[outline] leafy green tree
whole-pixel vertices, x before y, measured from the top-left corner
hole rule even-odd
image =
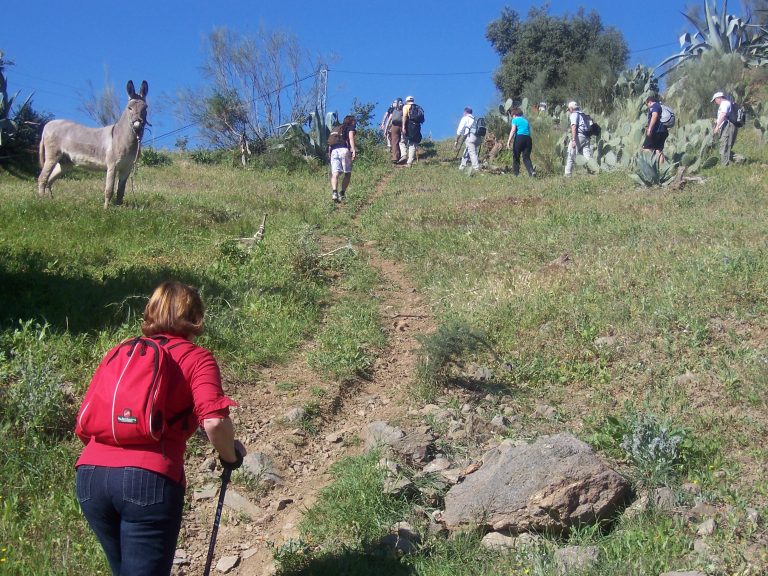
[[[300,45],[298,37],[289,32],[261,27],[252,35],[241,35],[224,28],[216,28],[207,39],[207,54],[202,69],[208,84],[203,93],[198,89],[181,90],[177,96],[177,113],[183,120],[191,120],[201,126],[202,136],[215,146],[237,146],[243,137],[250,141],[259,141],[279,135],[288,123],[303,122],[316,105],[318,84],[311,82],[312,73],[318,70],[319,62]]]
[[[598,13],[593,11],[588,14],[581,9],[573,16],[553,16],[549,14],[549,4],[530,9],[526,20],[522,20],[516,11],[506,7],[502,11],[500,18],[490,23],[486,30],[486,37],[501,58],[501,65],[494,75],[494,81],[504,97],[518,98],[524,95],[527,87],[540,94],[534,97],[551,102],[563,102],[574,97],[583,101],[590,95],[584,92],[585,83],[572,71],[576,65],[587,65],[590,74],[597,74],[597,78],[605,78],[604,86],[609,90],[619,72],[624,69],[630,51],[620,31],[610,27],[605,28]],[[582,67],[578,75],[582,75],[586,72]],[[592,75],[589,82],[595,81]]]

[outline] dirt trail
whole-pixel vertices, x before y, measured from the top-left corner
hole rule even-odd
[[[238,431],[250,452],[262,452],[272,458],[285,483],[265,493],[262,497],[239,484],[231,484],[227,496],[242,494],[257,505],[256,517],[248,521],[235,511],[225,507],[216,547],[213,573],[217,575],[216,562],[224,556],[240,556],[239,564],[228,573],[243,576],[260,576],[274,573],[270,544],[281,545],[289,539],[298,537],[298,524],[304,512],[315,500],[318,490],[330,482],[329,467],[344,457],[362,451],[359,438],[368,423],[377,419],[407,423],[410,397],[408,388],[412,384],[416,365],[417,335],[433,332],[434,326],[426,300],[411,284],[399,263],[383,258],[373,242],[354,247],[363,253],[371,266],[379,271],[383,283],[375,289],[389,344],[376,360],[369,378],[341,388],[316,373],[307,365],[305,352],[314,345],[310,340],[290,363],[264,369],[258,382],[229,390],[241,404],[234,417]],[[190,458],[188,465],[191,505],[185,514],[179,546],[187,560],[174,568],[174,575],[202,575],[217,500],[213,488],[217,483],[208,470],[192,468],[200,465],[201,457]],[[320,407],[316,430],[307,431],[298,424],[284,424],[284,417],[292,409],[312,402]],[[356,212],[353,224],[382,193],[395,173],[389,173],[377,185],[373,196]],[[207,496],[201,497],[200,489],[209,488]],[[330,244],[334,239],[322,239]]]

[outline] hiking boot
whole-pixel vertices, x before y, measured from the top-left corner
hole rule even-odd
[[[339,201],[344,202],[346,201],[346,196],[345,191],[341,191],[339,194]]]
[[[332,194],[332,201],[337,203],[340,202],[340,198],[338,193],[334,191]]]

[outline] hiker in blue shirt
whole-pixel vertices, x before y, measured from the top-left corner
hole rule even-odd
[[[507,148],[512,148],[513,160],[513,174],[518,177],[520,173],[520,158],[522,154],[523,162],[530,177],[535,177],[535,172],[530,157],[532,150],[532,141],[529,122],[523,115],[523,111],[518,107],[514,107],[511,112],[512,114],[511,127],[507,143]]]
[[[648,108],[648,122],[645,134],[645,139],[642,146],[643,151],[650,151],[654,153],[658,153],[660,161],[664,163],[665,159],[663,152],[665,142],[669,134],[667,127],[661,122],[662,108],[656,95],[651,94],[646,99],[645,103]]]

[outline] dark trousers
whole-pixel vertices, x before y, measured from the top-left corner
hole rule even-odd
[[[529,176],[534,176],[534,170],[530,157],[532,150],[532,138],[528,135],[515,135],[513,146],[513,172],[515,176],[518,176],[520,172],[520,159],[521,155],[525,166]]]
[[[132,467],[114,468],[98,466],[82,465],[77,468],[76,483],[77,497],[84,515],[103,548],[114,576],[142,575],[165,576],[170,574],[182,518],[184,498],[184,487],[154,472]]]
[[[400,143],[402,130],[401,126],[392,125],[390,128],[391,158],[393,162],[398,162],[401,157]]]

